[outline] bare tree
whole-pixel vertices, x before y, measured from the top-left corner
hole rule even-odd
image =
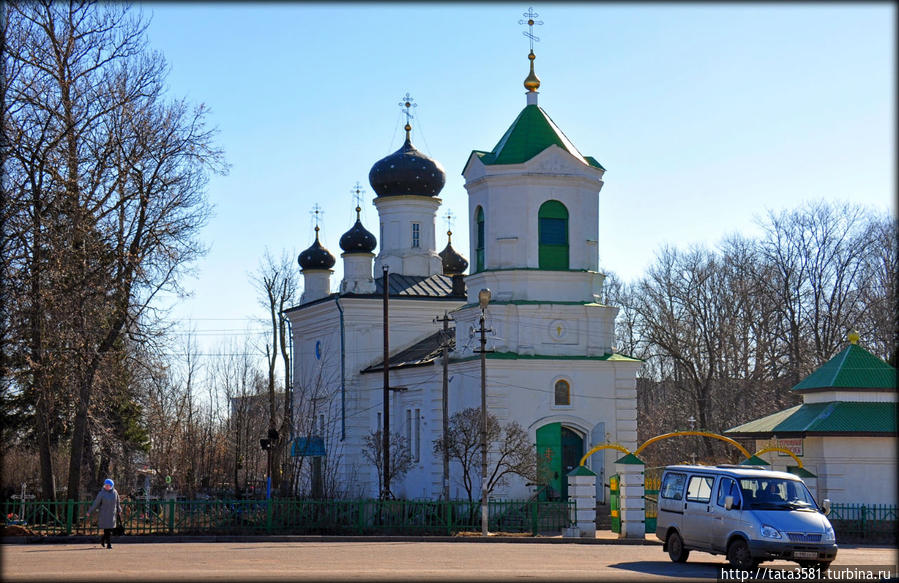
[[[89,422],[98,373],[110,353],[120,349],[123,334],[136,336],[151,323],[151,302],[162,288],[177,289],[177,274],[203,251],[194,238],[209,212],[202,194],[210,171],[225,171],[220,152],[212,146],[212,132],[205,127],[206,110],[162,99],[166,67],[163,57],[147,50],[144,21],[123,5],[46,2],[8,3],[6,61],[15,72],[5,96],[13,105],[5,111],[4,132],[10,139],[11,219],[21,234],[15,256],[22,294],[21,336],[27,356],[20,379],[34,388],[38,434],[46,433],[40,444],[44,490],[51,497],[49,450],[52,436],[54,370],[47,363],[64,361],[66,373],[60,380],[74,393],[68,486],[68,497],[77,498],[81,487],[83,458],[91,442]],[[51,352],[57,345],[65,352]]]
[[[391,431],[389,438],[389,473],[391,481],[395,480],[399,481],[414,466],[407,440],[400,434]],[[381,486],[384,482],[384,442],[382,430],[379,429],[365,436],[362,452],[364,458],[370,462],[377,468],[378,482]],[[392,495],[387,492],[381,491],[381,497]]]
[[[502,426],[493,414],[487,413],[488,464],[487,488],[488,494],[507,483],[511,475],[517,475],[535,484],[541,481],[542,476],[538,474],[538,466],[535,445],[528,439],[527,432],[514,420]],[[461,483],[467,494],[469,501],[473,501],[475,492],[480,490],[481,449],[480,444],[481,413],[479,408],[468,408],[452,414],[449,421],[449,429],[445,445],[442,439],[434,440],[434,453],[442,455],[445,446],[449,453],[451,460],[457,461],[461,468]]]
[[[295,304],[298,299],[299,285],[299,274],[293,263],[292,253],[283,252],[278,260],[274,259],[267,248],[257,271],[251,279],[263,295],[259,302],[267,310],[271,334],[271,343],[266,343],[265,350],[268,368],[269,414],[269,436],[277,433],[279,437],[270,453],[272,460],[272,489],[281,489],[282,495],[288,495],[292,481],[289,475],[282,484],[282,471],[290,467],[285,460],[285,453],[289,451],[290,441],[293,431],[293,396],[290,367],[291,366],[288,341],[288,322],[282,313],[285,309]],[[275,414],[276,370],[279,357],[283,366],[284,390],[283,409],[285,413],[279,422]]]

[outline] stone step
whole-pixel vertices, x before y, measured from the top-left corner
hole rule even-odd
[[[609,504],[598,504],[596,508],[596,523],[597,529],[608,530],[611,528],[611,512]]]

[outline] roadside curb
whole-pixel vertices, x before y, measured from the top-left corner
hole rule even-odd
[[[643,545],[661,546],[661,542],[646,539],[581,538],[567,537],[455,536],[352,536],[326,535],[265,535],[259,536],[237,535],[194,536],[188,535],[142,536],[138,535],[115,537],[115,544],[174,543],[243,543],[266,542],[328,543],[343,542],[405,542],[482,543],[555,544]],[[97,543],[99,536],[79,535],[70,536],[20,536],[0,538],[0,544],[88,544]]]

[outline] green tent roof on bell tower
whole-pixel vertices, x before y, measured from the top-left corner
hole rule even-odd
[[[476,150],[472,152],[486,165],[520,164],[528,161],[552,145],[556,145],[569,153],[584,164],[598,169],[605,170],[594,157],[582,155],[541,107],[532,103],[524,108],[490,153]]]

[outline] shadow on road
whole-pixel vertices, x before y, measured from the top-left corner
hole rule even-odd
[[[28,553],[60,552],[66,552],[73,551],[80,552],[89,551],[110,550],[97,546],[88,546],[76,548],[59,548],[54,544],[51,548],[46,547],[42,548],[27,548],[22,551]]]
[[[609,565],[610,568],[621,569],[644,574],[672,577],[682,577],[688,579],[702,579],[707,578],[714,579],[718,577],[719,569],[723,566],[727,566],[723,563],[700,563],[700,562],[677,564],[667,561],[639,561],[618,563]]]

